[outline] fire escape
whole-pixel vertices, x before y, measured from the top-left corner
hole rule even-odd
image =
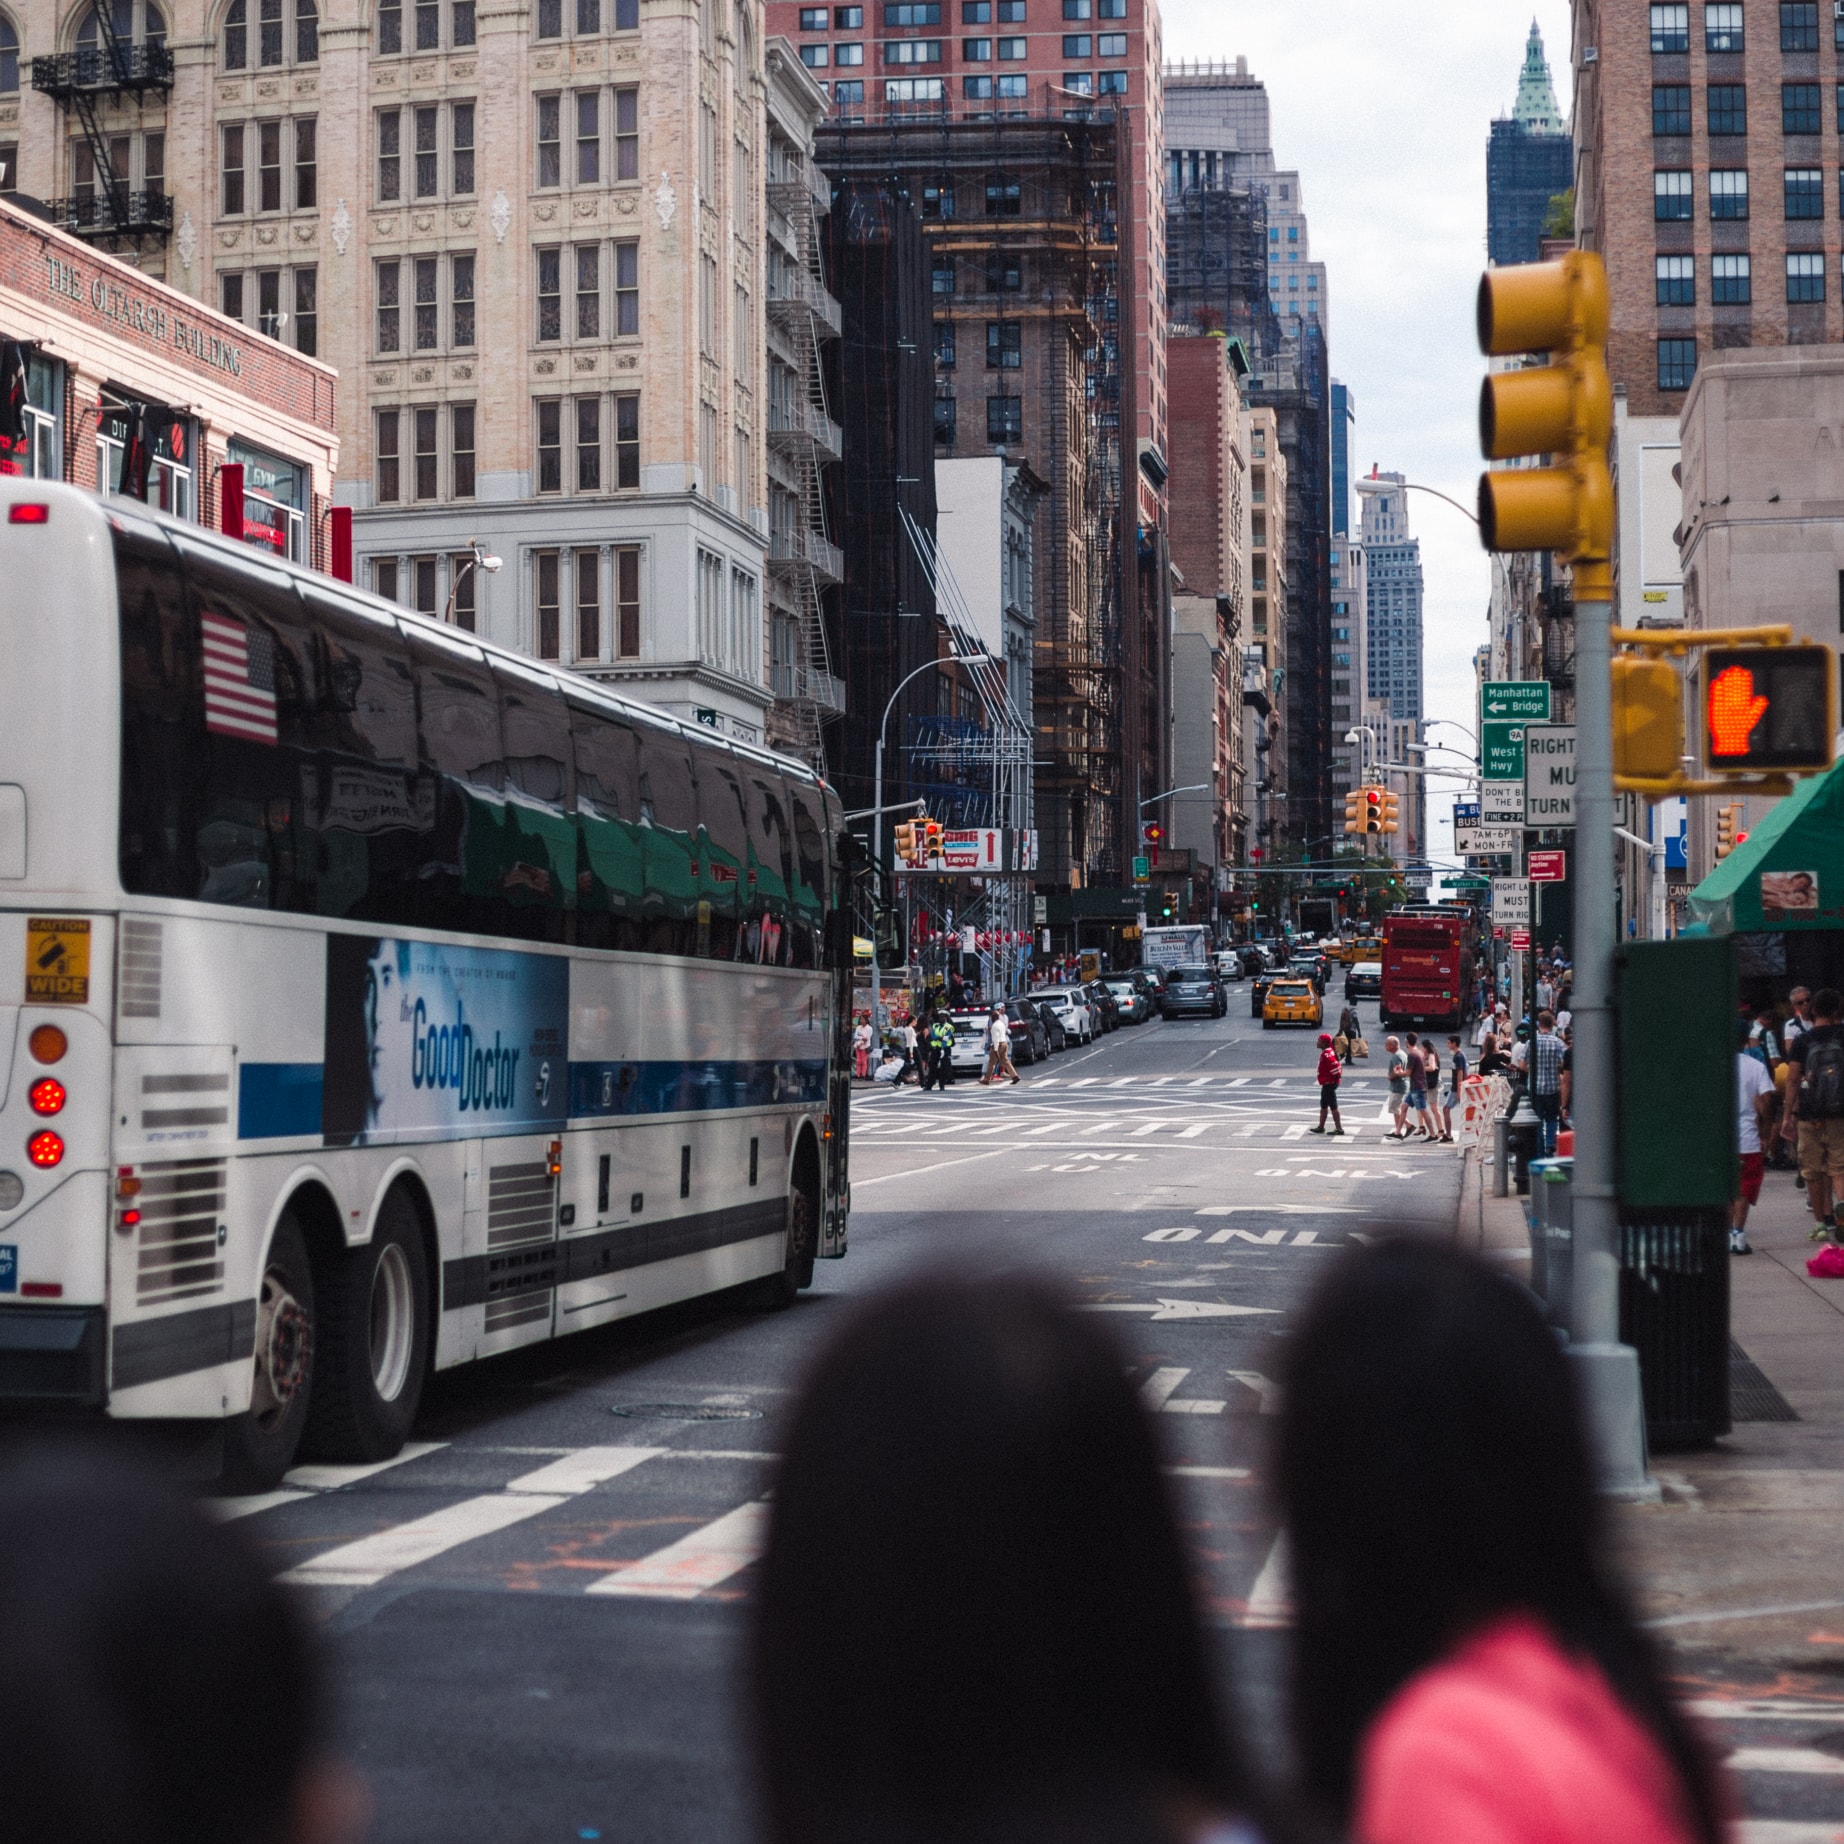
[[[822,767],[821,725],[844,711],[844,688],[830,668],[820,600],[822,590],[843,580],[843,554],[826,533],[821,470],[842,455],[842,435],[825,402],[820,342],[841,336],[841,308],[824,284],[818,226],[830,202],[826,180],[805,152],[778,142],[772,146],[767,192],[771,252],[767,270],[766,306],[772,360],[779,360],[788,388],[768,393],[769,473],[774,486],[768,563],[771,616],[771,738],[777,745]]]
[[[74,116],[87,149],[93,177],[89,186],[74,185],[70,196],[47,202],[46,213],[57,226],[115,251],[130,242],[138,252],[147,240],[163,243],[172,230],[173,200],[160,186],[132,189],[128,172],[121,171],[112,144],[121,140],[106,129],[100,115],[103,107],[132,97],[139,107],[151,93],[163,99],[173,88],[175,63],[163,39],[147,39],[139,43],[121,30],[116,7],[105,0],[90,11],[96,40],[68,52],[37,56],[32,61],[32,88],[53,100],[67,117]]]

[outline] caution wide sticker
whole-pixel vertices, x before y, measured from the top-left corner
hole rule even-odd
[[[29,917],[26,935],[25,1003],[85,1005],[89,1002],[91,926],[89,919]]]

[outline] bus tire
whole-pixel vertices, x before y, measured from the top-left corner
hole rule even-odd
[[[805,1169],[808,1160],[798,1159],[789,1195],[784,1267],[767,1278],[763,1288],[765,1303],[772,1311],[791,1306],[800,1291],[812,1285],[818,1238],[818,1201]]]
[[[395,1186],[385,1199],[370,1243],[344,1251],[325,1264],[319,1277],[320,1324],[307,1431],[309,1449],[322,1458],[361,1462],[389,1459],[399,1451],[412,1428],[428,1366],[431,1332],[430,1279],[419,1217],[407,1191]]]
[[[220,1483],[227,1492],[236,1494],[272,1491],[292,1464],[306,1427],[313,1384],[315,1296],[314,1278],[301,1225],[291,1211],[283,1214],[275,1229],[257,1301],[252,1407],[224,1424]]]

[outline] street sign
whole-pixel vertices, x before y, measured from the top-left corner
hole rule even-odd
[[[1522,778],[1507,780],[1487,780],[1482,783],[1481,792],[1482,817],[1487,825],[1523,825],[1525,816],[1525,787]]]
[[[1525,720],[1513,721],[1487,721],[1482,724],[1482,775],[1485,781],[1507,781],[1524,778],[1525,770]]]
[[[1453,820],[1456,827],[1469,822],[1476,822],[1480,817],[1480,808],[1476,802],[1468,803],[1456,802],[1453,806]]]
[[[1514,854],[1522,847],[1522,827],[1516,825],[1482,826],[1469,830],[1463,842],[1456,838],[1456,851],[1466,857],[1479,857]]]
[[[1532,725],[1526,731],[1527,764],[1525,825],[1534,828],[1561,828],[1575,825],[1576,731],[1574,726]]]
[[[1527,875],[1532,882],[1560,882],[1566,879],[1566,852],[1562,850],[1533,850],[1527,855]]]
[[[1492,878],[1492,913],[1496,922],[1528,926],[1532,919],[1531,911],[1530,884],[1523,878]]]
[[[1142,855],[1133,858],[1133,880],[1136,885],[1143,885],[1150,882],[1150,862],[1147,856]]]
[[[1514,952],[1528,952],[1531,945],[1531,938],[1528,929],[1521,928],[1512,930],[1511,939],[1511,947]]]
[[[1468,875],[1457,876],[1449,875],[1446,881],[1448,889],[1458,892],[1467,891],[1489,893],[1492,880],[1488,877]]]
[[[1486,682],[1481,691],[1481,715],[1486,721],[1513,720],[1547,723],[1551,715],[1551,687],[1547,681],[1520,681],[1516,682]]]

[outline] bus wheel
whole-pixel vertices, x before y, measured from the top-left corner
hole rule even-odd
[[[800,1160],[789,1196],[785,1263],[779,1272],[768,1277],[764,1284],[765,1303],[774,1310],[791,1305],[801,1290],[811,1285],[817,1248],[818,1222],[817,1202]]]
[[[431,1332],[430,1283],[417,1213],[406,1192],[397,1187],[386,1198],[370,1245],[342,1253],[321,1275],[319,1336],[307,1438],[313,1451],[326,1458],[367,1462],[390,1458],[399,1451],[413,1424],[428,1363]]]
[[[271,1491],[292,1463],[307,1420],[313,1359],[314,1292],[313,1278],[300,1225],[290,1212],[278,1221],[257,1301],[251,1409],[225,1423],[221,1483],[232,1493]]]

